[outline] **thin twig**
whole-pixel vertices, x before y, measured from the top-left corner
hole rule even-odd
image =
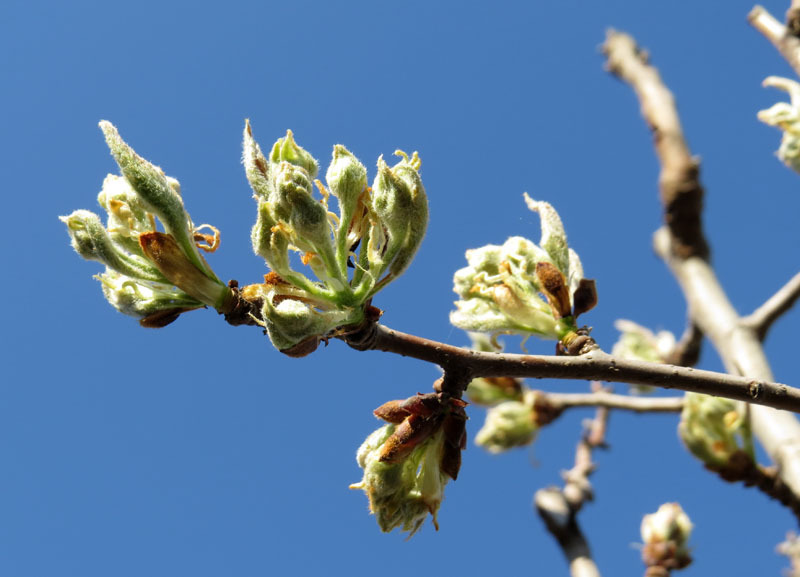
[[[748,16],[748,22],[772,43],[779,52],[795,71],[800,76],[800,38],[792,34],[790,30],[770,14],[766,9],[757,4],[751,11]]]
[[[763,341],[772,324],[793,306],[800,296],[800,273],[798,273],[763,304],[751,314],[741,320],[742,324],[755,332],[761,341]]]
[[[561,410],[574,407],[604,407],[610,409],[626,410],[641,413],[673,413],[680,412],[683,408],[683,397],[648,397],[614,394],[603,391],[593,393],[554,393],[550,392],[542,393],[548,403],[556,409]]]
[[[774,379],[759,339],[754,331],[744,326],[719,282],[707,258],[707,246],[700,228],[693,245],[691,235],[681,234],[682,224],[669,221],[670,206],[667,201],[664,207],[667,217],[667,226],[661,228],[654,237],[655,250],[669,266],[684,292],[693,321],[715,346],[729,372],[767,381]],[[691,155],[687,148],[675,147],[677,154],[665,154],[660,151],[658,135],[667,131],[674,141],[685,143],[682,134],[674,134],[680,127],[674,102],[658,75],[629,36],[611,33],[604,46],[611,71],[631,85],[640,99],[643,112],[656,137],[656,143],[663,176],[684,172]],[[800,424],[794,415],[775,411],[754,405],[750,410],[753,431],[777,466],[784,482],[796,495],[800,495]],[[774,27],[764,15],[765,11],[757,7],[751,14],[751,22],[762,31],[774,31]],[[700,213],[687,216],[690,228],[701,225]],[[781,44],[785,47],[800,40],[784,37]],[[699,188],[699,184],[687,183],[690,190]],[[701,210],[701,203],[695,203],[697,210]],[[789,55],[797,56],[800,52],[796,50]]]
[[[437,364],[445,370],[445,376],[457,375],[464,388],[472,378],[501,376],[529,378],[581,379],[655,386],[714,395],[796,412],[800,412],[800,388],[728,374],[677,366],[616,358],[598,349],[579,357],[531,355],[481,352],[458,347],[393,330],[378,324],[369,328],[369,339],[357,338],[357,345],[347,342],[361,350],[378,350],[395,353]]]
[[[588,543],[577,521],[577,515],[585,503],[593,499],[593,493],[589,478],[595,468],[592,459],[592,449],[605,446],[605,436],[609,414],[608,408],[600,407],[577,446],[574,467],[564,474],[565,483],[564,488],[550,487],[537,491],[534,498],[534,503],[538,513],[545,523],[548,530],[555,538],[567,559],[572,577],[599,577],[600,573],[592,558]],[[609,394],[599,390],[597,394]]]

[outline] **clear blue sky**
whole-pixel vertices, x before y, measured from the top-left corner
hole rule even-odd
[[[556,205],[589,276],[597,279],[601,304],[584,318],[606,349],[618,338],[612,322],[621,317],[680,333],[684,324],[684,302],[672,279],[649,245],[658,223],[657,164],[632,91],[604,73],[598,48],[609,25],[632,33],[648,48],[677,98],[691,148],[703,158],[707,227],[719,273],[739,311],[748,313],[797,271],[800,178],[774,159],[780,133],[757,122],[755,113],[783,96],[759,87],[764,76],[791,73],[769,44],[745,24],[750,1],[406,2],[47,2],[6,0],[0,8],[1,134],[4,211],[2,367],[0,390],[0,574],[17,577],[336,575],[484,574],[567,575],[561,554],[530,507],[534,490],[560,481],[559,471],[570,466],[584,413],[569,414],[542,432],[534,447],[493,458],[470,443],[459,480],[448,487],[437,534],[429,524],[414,538],[379,532],[362,493],[346,489],[360,478],[354,450],[378,424],[370,412],[383,402],[429,390],[437,369],[413,360],[351,350],[338,341],[300,361],[279,355],[257,329],[229,327],[211,311],[195,311],[164,330],[145,330],[107,305],[93,276],[100,268],[75,256],[58,216],[79,208],[97,209],[95,198],[106,173],[117,172],[96,123],[108,118],[138,151],[181,181],[185,202],[196,223],[211,222],[222,230],[222,247],[210,260],[221,277],[256,283],[267,269],[248,244],[256,209],[239,160],[242,126],[248,116],[263,146],[292,128],[299,142],[327,164],[333,143],[344,143],[373,171],[377,157],[399,148],[420,151],[431,210],[430,229],[417,259],[403,279],[378,296],[386,325],[462,346],[468,339],[450,324],[452,272],[464,265],[464,250],[523,234],[538,240],[538,219],[522,204],[523,191]],[[580,516],[604,575],[641,575],[636,543],[641,515],[668,501],[680,501],[696,523],[696,563],[684,575],[777,576],[786,563],[772,551],[795,520],[760,494],[718,482],[688,455],[677,440],[675,416],[640,417],[615,413],[610,430],[611,450],[597,455],[596,500]],[[778,381],[798,384],[793,312],[777,326],[766,344]],[[539,382],[547,390],[585,390],[586,383]],[[701,366],[718,370],[720,364],[711,347],[704,349]],[[479,430],[484,411],[470,407],[469,435]],[[766,8],[781,16],[789,1],[770,0]],[[553,343],[529,343],[531,352],[550,353]]]

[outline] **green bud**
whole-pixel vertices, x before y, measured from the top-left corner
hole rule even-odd
[[[265,259],[270,268],[282,276],[287,276],[290,270],[289,257],[289,239],[286,233],[278,224],[272,214],[272,206],[269,202],[259,201],[257,221],[252,230],[251,235],[252,243],[255,253]]]
[[[672,353],[676,345],[675,335],[668,331],[661,331],[654,333],[647,328],[625,319],[619,319],[614,324],[615,328],[622,333],[619,339],[612,349],[612,355],[625,359],[650,362],[665,363],[664,359]]]
[[[271,196],[272,188],[270,176],[270,165],[253,136],[249,120],[245,121],[243,152],[243,159],[246,175],[256,198],[263,200],[269,200]]]
[[[661,331],[654,333],[647,328],[625,319],[619,319],[614,324],[615,328],[622,333],[612,349],[612,355],[619,358],[649,362],[665,363],[667,358],[673,351],[676,345],[675,335],[668,331]],[[647,394],[652,392],[656,389],[652,386],[638,385],[631,385],[632,389],[641,394]]]
[[[308,172],[285,161],[276,166],[275,177],[275,189],[273,214],[279,219],[288,223],[294,234],[290,242],[301,249],[326,254],[331,254],[333,250],[330,227],[326,207],[312,196],[312,184],[308,177]]]
[[[484,448],[491,453],[499,453],[514,448],[530,444],[535,438],[538,427],[536,423],[534,407],[532,403],[516,401],[505,401],[488,410],[484,425],[478,433],[475,440],[476,444]]]
[[[99,216],[87,210],[77,210],[68,216],[60,217],[60,220],[66,224],[72,240],[72,246],[83,258],[100,262],[112,269],[135,279],[162,282],[166,281],[165,277],[149,262],[143,257],[127,253],[115,244],[103,226]]]
[[[357,323],[362,319],[361,312],[357,310],[321,310],[294,298],[286,298],[276,297],[276,292],[270,292],[265,296],[262,314],[270,340],[277,349],[283,351],[291,349],[303,341],[312,337],[322,338],[338,326]]]
[[[177,311],[181,312],[203,307],[204,305],[178,289],[168,284],[135,280],[107,268],[106,272],[96,277],[101,281],[103,293],[111,305],[122,313],[140,319],[144,319],[160,313]]]
[[[336,196],[339,202],[341,217],[341,226],[348,226],[354,212],[359,199],[367,188],[367,174],[366,167],[349,151],[343,145],[335,145],[331,163],[326,173],[326,180],[332,194]]]
[[[679,435],[690,452],[711,468],[716,470],[723,469],[730,464],[732,458],[744,454],[753,462],[755,462],[750,424],[742,403],[723,398],[688,392],[684,395],[684,405],[678,429]]]
[[[421,164],[418,154],[414,152],[411,159],[402,151],[395,151],[396,155],[400,156],[404,159],[395,165],[392,170],[399,180],[403,182],[410,192],[409,230],[403,245],[390,266],[390,272],[395,278],[403,273],[412,261],[426,233],[428,221],[428,203],[425,191],[419,172]]]
[[[420,164],[419,158],[415,153],[410,161],[404,153],[398,152],[403,157],[402,161],[390,168],[381,156],[378,161],[378,172],[373,184],[371,197],[373,210],[379,222],[386,231],[387,237],[385,247],[370,254],[370,266],[382,272],[388,268],[392,277],[399,276],[409,265],[421,243],[426,231],[428,216],[427,197],[418,172]]]
[[[790,79],[771,76],[765,79],[763,83],[764,87],[775,87],[786,91],[790,98],[790,103],[777,103],[767,110],[763,110],[758,113],[758,119],[767,124],[778,128],[784,132],[777,155],[781,161],[794,170],[800,173],[800,84]]]
[[[660,506],[656,513],[645,515],[642,520],[641,527],[641,535],[644,545],[642,552],[643,559],[648,567],[659,566],[670,569],[682,569],[691,563],[690,549],[688,543],[693,527],[691,520],[678,503],[667,503]]]
[[[139,233],[152,231],[154,223],[144,204],[125,178],[121,176],[109,174],[104,181],[101,191],[98,196],[98,202],[105,210],[108,216],[106,227],[112,240],[130,252],[139,253],[138,237]]]
[[[184,253],[197,269],[210,278],[217,280],[213,272],[199,254],[193,239],[194,227],[188,214],[185,210],[180,194],[180,187],[174,179],[169,179],[160,168],[150,163],[136,153],[120,136],[117,130],[110,122],[101,121],[100,125],[112,154],[123,174],[142,201],[147,210],[157,216],[164,225],[165,231],[173,237]]]
[[[522,399],[522,389],[519,381],[510,377],[494,377],[490,378],[478,378],[471,381],[466,389],[466,393],[470,401],[476,404],[487,406],[492,406],[502,402],[511,400],[518,401]]]
[[[441,470],[440,465],[444,439],[444,432],[440,430],[418,446],[402,461],[393,463],[382,462],[381,457],[385,443],[394,433],[397,425],[388,424],[373,432],[360,447],[357,454],[357,462],[364,472],[361,482],[351,485],[350,489],[363,489],[369,498],[370,510],[384,533],[398,528],[413,535],[420,529],[429,513],[438,531],[437,513],[443,498],[443,489],[450,477]]]
[[[524,199],[529,209],[540,214],[541,223],[541,237],[539,246],[547,252],[554,265],[567,277],[569,270],[569,252],[565,230],[559,215],[549,203],[542,201],[535,201],[525,194]]]
[[[318,174],[318,162],[313,156],[301,147],[296,144],[291,130],[287,130],[286,137],[278,140],[273,146],[270,157],[270,161],[275,164],[282,162],[287,162],[303,169],[309,174],[312,179]]]

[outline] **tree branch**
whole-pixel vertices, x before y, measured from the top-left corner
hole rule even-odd
[[[667,363],[687,367],[696,365],[699,360],[703,338],[703,333],[692,320],[690,314],[690,319],[682,336],[668,356],[663,360]]]
[[[545,399],[553,408],[560,410],[576,407],[602,407],[610,409],[626,410],[641,413],[672,413],[681,412],[683,408],[683,397],[646,397],[614,394],[603,391],[593,393],[562,393],[542,392]]]
[[[681,129],[674,102],[659,76],[630,37],[612,32],[608,36],[604,49],[612,72],[630,84],[640,98],[643,112],[655,135],[662,173],[662,200],[668,225],[661,228],[653,238],[656,251],[670,267],[686,297],[692,320],[711,341],[721,356],[728,372],[771,382],[773,376],[756,331],[744,326],[720,284],[708,260],[707,247],[700,228],[695,239],[680,232],[685,229],[680,223],[670,222],[669,216],[671,208],[663,190],[665,175],[686,174],[691,157],[682,135],[674,132]],[[751,412],[753,431],[778,467],[783,480],[796,495],[800,495],[800,424],[792,414],[778,412],[764,407],[753,406]],[[658,134],[668,133],[675,142],[683,143],[683,147],[675,145],[669,155],[660,151]],[[763,10],[757,7],[751,14],[751,22],[758,27],[768,23]],[[701,225],[700,214],[686,213],[690,228]],[[686,184],[689,190],[702,190],[698,183]],[[800,41],[783,36],[785,46]],[[702,203],[697,202],[693,204],[699,212]],[[795,49],[793,53],[796,58],[800,51]]]
[[[481,352],[458,347],[393,330],[377,323],[364,330],[371,336],[365,338],[360,332],[342,336],[347,343],[360,350],[377,350],[394,353],[437,364],[445,370],[445,380],[451,375],[457,375],[458,382],[463,383],[462,390],[473,378],[505,376],[509,377],[595,380],[653,386],[703,393],[792,411],[800,412],[800,389],[780,384],[733,375],[677,366],[616,358],[598,349],[581,356],[550,356]]]
[[[550,487],[537,491],[534,498],[534,503],[538,513],[545,523],[548,530],[555,538],[567,559],[572,577],[599,577],[600,573],[592,558],[589,546],[577,521],[577,515],[585,503],[593,499],[593,493],[589,478],[595,467],[592,461],[592,452],[596,447],[605,447],[605,436],[609,414],[608,408],[600,407],[577,446],[574,467],[564,474],[565,484],[564,488]],[[598,390],[598,394],[610,395]]]
[[[786,13],[786,24],[789,32],[795,36],[800,36],[800,0],[792,0],[790,7]]]
[[[701,215],[702,211],[703,189],[699,181],[699,162],[691,156],[685,140],[672,93],[664,85],[656,68],[648,64],[649,55],[638,48],[633,38],[609,29],[603,50],[607,58],[607,70],[633,87],[640,100],[642,113],[653,134],[656,152],[662,165],[659,181],[661,200],[664,207],[664,219],[671,232],[672,250],[683,257],[696,256],[706,258],[710,252],[702,230]]]
[[[792,34],[790,30],[776,19],[762,6],[756,5],[748,15],[748,22],[771,42],[779,52],[795,71],[800,76],[800,38]],[[786,16],[795,15],[791,22],[796,23],[797,9],[794,2]]]
[[[800,296],[800,273],[798,273],[762,305],[748,316],[741,319],[742,325],[754,331],[760,340],[764,340],[769,329],[776,320],[793,306]]]

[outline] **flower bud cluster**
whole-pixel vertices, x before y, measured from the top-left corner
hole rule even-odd
[[[491,453],[497,454],[513,448],[529,445],[535,438],[538,428],[535,418],[534,408],[529,404],[518,401],[507,401],[490,408],[487,412],[485,423],[476,436],[475,443]]]
[[[667,571],[684,568],[691,563],[690,551],[688,543],[693,527],[691,520],[678,503],[667,503],[660,506],[656,513],[644,515],[641,526],[641,535],[644,545],[642,549],[642,556],[645,563],[648,567],[660,567]]]
[[[366,305],[375,293],[400,275],[411,262],[425,234],[428,217],[427,197],[419,175],[420,160],[415,152],[411,158],[399,151],[402,160],[390,168],[381,157],[372,187],[368,187],[366,167],[342,145],[336,145],[326,176],[328,189],[317,179],[318,163],[307,151],[297,145],[291,132],[276,142],[268,156],[264,155],[254,138],[248,121],[244,134],[244,162],[247,176],[258,204],[258,219],[251,233],[254,251],[263,257],[279,281],[263,284],[263,315],[268,333],[275,347],[290,354],[311,352],[318,341],[338,327],[358,324],[363,320]],[[289,256],[293,252],[300,255],[299,261],[310,268],[313,279]],[[338,215],[328,209],[331,196],[338,202]],[[314,185],[320,191],[319,199],[314,194]]]
[[[456,272],[454,278],[454,291],[461,297],[450,317],[451,323],[462,329],[486,332],[531,335],[560,340],[577,330],[575,318],[594,307],[596,300],[594,281],[584,279],[582,265],[576,252],[568,247],[566,235],[560,217],[549,203],[533,200],[525,195],[529,209],[539,213],[541,220],[541,238],[538,245],[522,237],[510,237],[502,246],[492,245],[467,251],[468,266]]]
[[[615,322],[615,328],[622,333],[619,339],[612,349],[613,356],[625,359],[660,363],[664,363],[666,358],[673,352],[676,344],[675,336],[670,331],[660,331],[656,333],[632,321],[620,319]]]
[[[736,459],[736,466],[743,455],[750,463],[754,463],[754,451],[750,426],[743,404],[729,399],[688,392],[684,396],[684,405],[678,429],[679,435],[690,452],[712,469],[723,470],[732,463],[732,459]]]
[[[518,447],[526,446],[534,441],[539,429],[556,419],[560,415],[561,410],[548,403],[545,396],[536,391],[528,390],[521,395],[521,400],[513,400],[502,402],[488,409],[485,423],[476,436],[475,443],[494,455]]]
[[[779,159],[796,172],[800,172],[800,84],[795,81],[785,78],[771,76],[764,80],[763,85],[767,87],[773,87],[781,89],[787,92],[790,98],[790,103],[782,102],[778,103],[769,108],[758,113],[758,119],[767,124],[778,128],[784,132],[777,155]]]
[[[464,402],[444,393],[419,394],[403,401],[391,401],[376,409],[375,415],[389,423],[372,433],[357,451],[357,462],[364,471],[363,480],[350,488],[364,490],[369,500],[370,512],[374,514],[382,531],[388,532],[396,528],[407,531],[412,535],[420,529],[429,513],[438,531],[437,513],[443,498],[444,487],[449,479],[456,480],[460,468],[461,452],[466,442]]]
[[[139,156],[122,139],[113,125],[103,120],[100,125],[112,154],[121,169],[122,175],[107,175],[97,201],[108,214],[105,226],[98,214],[85,210],[78,210],[60,219],[66,224],[76,252],[85,259],[98,261],[106,266],[105,272],[98,276],[107,300],[119,311],[138,318],[143,326],[160,327],[170,323],[185,311],[208,306],[223,309],[230,297],[230,289],[218,279],[199,252],[198,247],[212,252],[218,244],[218,233],[212,226],[213,236],[199,231],[208,225],[196,228],[184,208],[178,181],[165,175],[162,170]],[[162,224],[165,232],[156,231],[156,216]]]
[[[654,333],[649,329],[629,320],[620,319],[615,322],[615,328],[622,333],[619,339],[612,348],[612,355],[619,358],[624,359],[660,363],[665,363],[670,354],[674,351],[676,344],[675,336],[670,331],[661,331]],[[655,387],[644,385],[631,385],[631,389],[640,394],[648,394],[654,391]]]

